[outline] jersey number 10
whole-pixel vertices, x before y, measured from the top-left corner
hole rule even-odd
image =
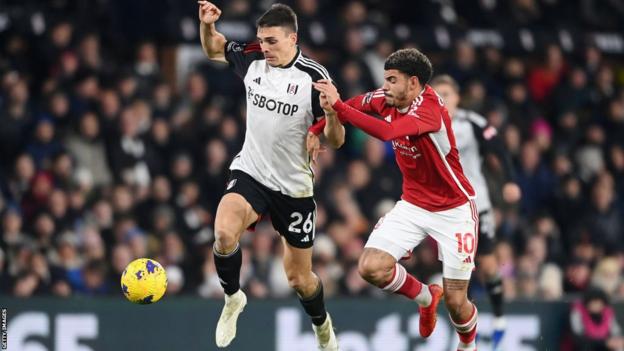
[[[459,253],[463,253],[472,254],[475,248],[475,242],[474,235],[471,233],[466,233],[462,235],[461,233],[457,233],[455,234],[457,241],[458,247],[458,251]]]

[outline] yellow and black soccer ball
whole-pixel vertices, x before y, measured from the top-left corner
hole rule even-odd
[[[167,278],[165,270],[158,262],[152,259],[144,258],[140,258],[130,262],[122,274],[121,281],[121,285],[122,291],[127,299],[133,303],[142,304],[149,304],[154,303],[161,299],[165,292],[167,287]]]

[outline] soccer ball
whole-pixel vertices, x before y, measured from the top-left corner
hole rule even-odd
[[[122,273],[121,282],[122,291],[127,299],[134,303],[143,304],[150,304],[158,301],[165,293],[167,285],[167,279],[165,270],[157,261],[145,258],[140,258],[131,262]]]

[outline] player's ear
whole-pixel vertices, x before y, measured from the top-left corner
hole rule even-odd
[[[408,80],[409,87],[412,89],[415,89],[419,87],[420,83],[418,77],[414,76],[410,76]]]
[[[293,45],[297,43],[298,38],[297,33],[293,31],[294,32],[289,33],[288,36],[289,40],[291,41]]]

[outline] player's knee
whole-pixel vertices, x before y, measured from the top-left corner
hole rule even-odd
[[[445,303],[449,311],[457,311],[461,309],[465,303],[468,303],[467,295],[462,292],[445,292],[444,297]]]
[[[360,258],[358,265],[358,270],[361,277],[368,282],[375,285],[379,286],[383,284],[387,281],[388,269],[384,266],[382,262],[370,256],[365,255]]]
[[[232,251],[236,248],[237,244],[237,235],[233,231],[223,227],[224,226],[215,226],[215,248],[217,252],[222,254],[226,254]]]
[[[306,286],[306,282],[305,275],[300,273],[301,272],[287,272],[287,278],[289,286],[296,291],[301,291],[305,290]]]

